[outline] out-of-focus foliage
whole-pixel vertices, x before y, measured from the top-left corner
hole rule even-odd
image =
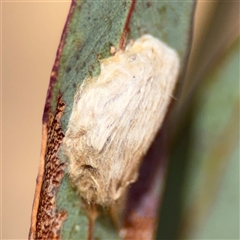
[[[239,239],[239,113],[240,91],[239,84],[240,78],[239,74],[240,70],[239,48],[240,44],[239,31],[239,2],[220,2],[208,24],[209,28],[205,37],[201,43],[195,60],[195,65],[186,80],[185,94],[181,100],[181,106],[176,112],[174,121],[177,129],[174,136],[171,152],[171,160],[165,196],[161,212],[158,239]]]
[[[182,226],[183,230],[191,226],[190,232],[185,233],[188,237],[200,239],[209,238],[238,239],[239,215],[239,165],[239,86],[239,39],[237,39],[229,49],[218,60],[216,66],[207,75],[203,84],[198,90],[192,116],[191,129],[188,153],[189,162],[186,173],[185,180],[187,184],[184,185],[184,213]]]

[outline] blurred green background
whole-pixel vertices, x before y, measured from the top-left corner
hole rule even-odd
[[[196,14],[196,24],[199,22],[195,29],[195,37],[191,56],[182,94],[172,116],[172,141],[168,180],[161,213],[158,234],[158,239],[239,239],[239,106],[240,88],[239,33],[239,2],[224,1],[226,2],[198,2]],[[209,7],[204,9],[205,5]]]

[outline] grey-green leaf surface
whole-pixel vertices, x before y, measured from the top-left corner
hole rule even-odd
[[[50,108],[53,113],[56,106],[56,101],[58,94],[61,94],[66,105],[61,121],[61,125],[64,132],[66,131],[76,90],[88,76],[95,76],[99,74],[99,58],[105,58],[110,56],[110,47],[113,46],[118,49],[120,40],[125,31],[129,31],[128,40],[137,38],[146,33],[151,34],[161,39],[177,50],[183,64],[188,53],[194,5],[194,1],[177,1],[173,2],[159,1],[127,1],[112,1],[108,0],[102,1],[89,1],[77,0],[73,13],[70,18],[65,43],[59,61],[59,65],[58,74],[51,91]],[[67,210],[67,219],[65,220],[61,229],[61,235],[62,239],[87,239],[88,233],[88,217],[78,194],[72,188],[70,184],[67,171],[58,190],[57,199],[57,208]],[[94,228],[94,237],[97,239],[118,239],[119,237],[106,211],[106,215],[99,217]],[[130,20],[129,29],[126,29],[126,24],[129,13],[134,3],[135,5]],[[66,160],[60,150],[59,156],[60,160],[65,162]]]

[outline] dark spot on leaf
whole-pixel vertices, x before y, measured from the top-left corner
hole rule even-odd
[[[71,71],[71,67],[67,67],[66,72],[69,73]]]
[[[147,2],[146,4],[147,8],[148,8],[152,6],[152,3],[151,2]]]

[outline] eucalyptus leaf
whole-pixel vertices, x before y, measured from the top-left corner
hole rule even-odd
[[[56,61],[53,69],[52,78],[50,83],[44,117],[44,121],[48,121],[48,114],[55,114],[60,94],[65,105],[64,112],[60,119],[61,127],[65,134],[71,112],[75,93],[77,89],[83,82],[86,78],[96,76],[100,73],[99,60],[111,56],[110,49],[113,47],[119,50],[124,44],[121,42],[128,42],[137,38],[147,33],[159,38],[178,51],[183,69],[189,50],[193,11],[195,5],[194,1],[177,1],[173,2],[159,1],[146,1],[124,0],[112,1],[108,0],[102,1],[89,1],[77,0],[72,2],[70,13],[64,30],[62,39]],[[78,193],[72,187],[69,181],[67,167],[57,192],[56,201],[57,211],[66,212],[66,217],[61,227],[61,239],[88,239],[89,234],[88,231],[89,225],[86,207],[81,201]],[[118,233],[107,211],[98,217],[93,230],[94,239],[119,239]],[[67,161],[60,148],[58,152],[59,162],[65,164]]]

